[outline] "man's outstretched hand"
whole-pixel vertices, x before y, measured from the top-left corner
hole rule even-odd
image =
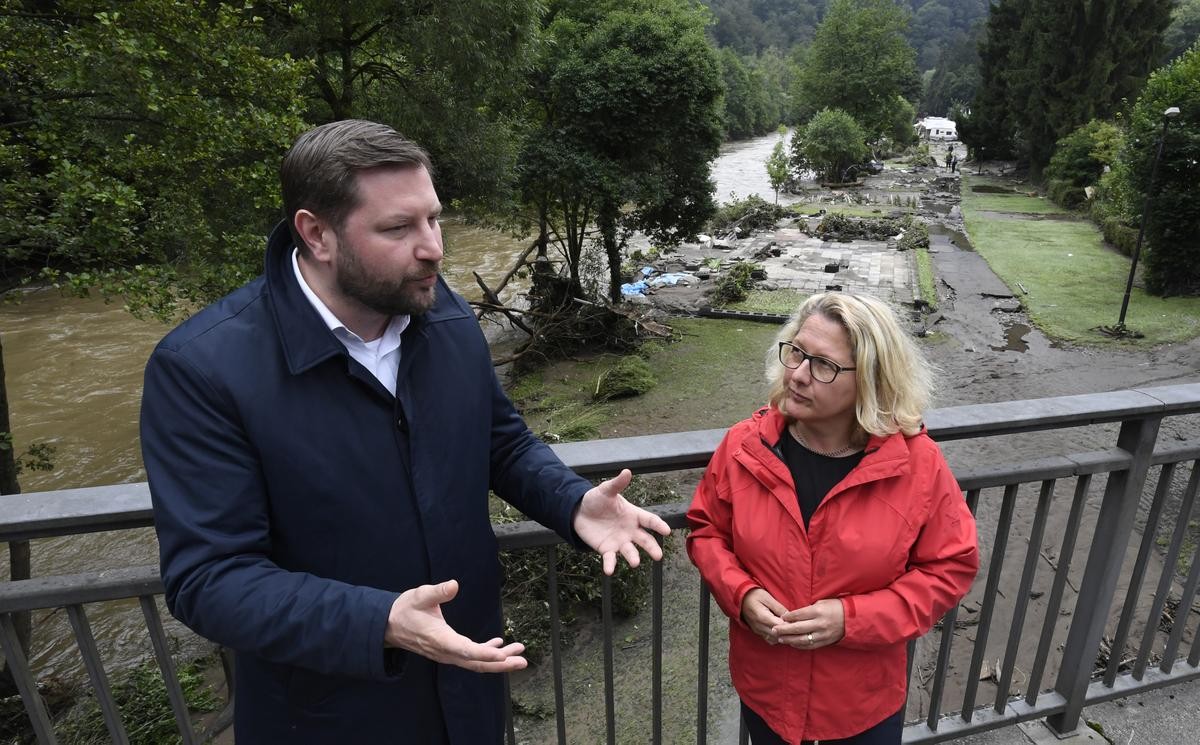
[[[620,493],[631,483],[632,473],[625,468],[615,478],[605,481],[586,492],[574,517],[573,526],[578,536],[601,555],[605,574],[611,575],[615,570],[618,553],[624,557],[631,568],[640,564],[639,546],[654,560],[662,559],[662,551],[654,535],[669,536],[670,528],[660,517],[628,502]]]
[[[386,646],[401,648],[438,662],[457,666],[479,672],[506,672],[526,668],[527,660],[521,656],[525,647],[519,643],[504,644],[502,639],[494,638],[485,643],[478,643],[454,631],[446,622],[439,606],[450,601],[457,595],[459,587],[455,579],[435,585],[422,585],[406,591],[395,600],[390,611],[384,640]]]

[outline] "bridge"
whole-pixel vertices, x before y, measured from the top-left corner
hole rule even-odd
[[[909,645],[910,692],[904,743],[939,743],[1041,719],[1059,734],[1075,731],[1086,707],[1200,679],[1200,634],[1190,628],[1200,579],[1200,543],[1190,522],[1200,477],[1200,383],[943,408],[928,413],[928,430],[943,446],[980,528],[981,569],[972,592],[927,635]],[[37,678],[17,641],[17,613],[64,609],[112,743],[128,743],[128,726],[113,699],[110,669],[92,630],[85,604],[138,602],[150,641],[149,650],[163,677],[180,735],[185,744],[203,741],[184,700],[169,639],[158,607],[162,590],[156,566],[131,566],[114,570],[0,583],[0,645],[19,689],[32,732],[42,744],[58,742]],[[650,576],[650,642],[633,663],[614,642],[611,581],[604,577],[600,643],[605,661],[593,684],[604,692],[604,713],[587,732],[568,731],[570,691],[565,685],[555,558],[562,541],[543,527],[528,522],[494,526],[503,551],[540,550],[548,564],[546,599],[551,624],[549,666],[556,742],[617,742],[617,661],[645,669],[650,703],[635,713],[640,742],[680,742],[679,733],[664,730],[664,597],[663,563],[642,564]],[[101,531],[121,531],[153,524],[148,487],[143,483],[8,496],[0,513],[0,541],[20,541]],[[704,467],[724,430],[709,430],[554,445],[562,460],[587,477],[609,476],[624,466],[644,475]],[[697,605],[692,674],[696,743],[721,735],[719,687],[724,652],[714,642],[724,621],[695,574]],[[686,502],[654,507],[676,530],[685,530]],[[518,742],[510,705],[508,743]]]

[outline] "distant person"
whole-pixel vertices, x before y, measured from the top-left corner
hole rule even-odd
[[[281,173],[285,218],[268,239],[264,275],[201,311],[165,337],[147,364],[141,420],[142,447],[153,503],[167,603],[174,615],[197,632],[236,651],[235,737],[238,745],[351,743],[496,744],[503,742],[503,673],[526,667],[522,645],[501,640],[500,566],[488,509],[489,489],[578,547],[595,548],[611,575],[618,554],[637,567],[640,547],[656,560],[662,556],[654,535],[670,533],[664,521],[621,497],[630,472],[595,487],[571,471],[530,432],[499,386],[485,340],[470,308],[441,278],[440,206],[427,153],[384,124],[341,120],[303,133],[284,158]]]
[[[969,589],[979,567],[975,523],[957,483],[936,444],[925,433],[921,418],[930,395],[930,369],[887,305],[869,297],[826,292],[806,299],[782,331],[768,358],[769,404],[731,429],[713,455],[689,508],[687,550],[721,609],[730,619],[729,667],[753,745],[816,741],[876,745],[901,743],[906,692],[906,642],[925,634]]]
[[[951,170],[953,161],[954,159],[954,155],[952,146],[948,146],[945,158],[945,164],[947,169]]]
[[[951,158],[950,169],[953,174],[957,171],[958,159],[956,155],[953,155]]]

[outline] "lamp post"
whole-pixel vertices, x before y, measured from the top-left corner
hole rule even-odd
[[[1118,321],[1113,329],[1114,335],[1124,335],[1128,333],[1125,324],[1125,320],[1149,213],[1156,174],[1164,147],[1166,134],[1170,120],[1180,114],[1180,108],[1172,106],[1163,111],[1163,125],[1149,179],[1139,231],[1132,256],[1131,266],[1123,298]]]

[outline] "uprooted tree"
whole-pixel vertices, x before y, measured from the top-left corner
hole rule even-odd
[[[564,323],[563,312],[575,317],[562,328],[577,344],[601,339],[610,334],[612,320],[594,304],[601,294],[614,303],[620,296],[622,249],[632,231],[643,231],[659,244],[673,244],[697,232],[714,209],[708,166],[721,144],[721,82],[719,65],[704,35],[704,16],[691,4],[681,0],[589,2],[566,0],[553,4],[540,55],[530,75],[530,128],[518,163],[523,211],[538,233],[539,266],[546,266],[551,246],[563,258],[563,273],[535,272],[533,310],[545,314],[538,335]],[[607,266],[607,283],[587,275],[588,260],[601,251]],[[587,333],[577,321],[595,330]]]

